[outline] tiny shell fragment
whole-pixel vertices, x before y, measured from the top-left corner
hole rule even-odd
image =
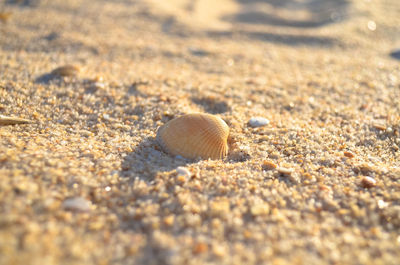
[[[229,134],[229,128],[225,122],[220,118],[210,114],[192,113],[175,118],[159,128],[157,132],[157,141],[165,151],[173,155],[191,159],[199,158],[206,159],[222,159],[228,154],[228,146],[227,141]]]
[[[361,185],[365,188],[371,188],[375,186],[376,186],[376,180],[371,177],[365,176],[367,177],[363,177],[361,181]]]
[[[81,197],[72,197],[74,198],[69,198],[64,201],[62,205],[65,210],[67,210],[79,212],[87,212],[91,210],[91,202]]]
[[[29,120],[15,117],[11,117],[0,115],[0,125],[7,125],[24,124],[31,123],[31,121]]]
[[[249,125],[252,127],[259,127],[263,126],[268,125],[270,121],[268,119],[261,117],[252,117],[249,121]]]
[[[67,65],[56,68],[51,73],[51,74],[63,77],[70,77],[75,76],[80,72],[80,68],[76,66],[72,65]]]

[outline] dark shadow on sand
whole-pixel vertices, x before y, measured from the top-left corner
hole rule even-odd
[[[205,110],[205,112],[213,114],[219,114],[231,111],[231,106],[230,108],[229,104],[224,101],[216,99],[212,97],[191,97],[192,102],[197,105],[201,107]]]
[[[159,146],[154,137],[148,137],[141,141],[139,145],[135,147],[134,151],[128,154],[124,159],[121,166],[120,176],[129,178],[133,181],[137,177],[147,182],[153,180],[156,174],[160,172],[168,172],[173,170],[180,166],[185,166],[192,163],[197,162],[178,157],[175,157],[168,154],[161,150]]]
[[[272,16],[262,12],[254,11],[250,11],[252,12],[243,13],[236,15],[234,20],[238,21],[236,22],[255,24],[267,24],[275,26],[295,27],[302,28],[308,28],[319,27],[333,22],[329,16],[323,16],[314,18],[310,20],[290,19],[284,19]],[[227,19],[229,20],[229,16]]]
[[[6,4],[20,5],[27,6],[35,7],[40,5],[41,4],[41,0],[6,0]]]
[[[306,1],[286,0],[237,0],[242,7],[239,13],[225,18],[227,21],[251,24],[260,24],[278,26],[300,28],[311,28],[320,27],[325,25],[343,20],[347,14],[348,0],[310,0]],[[296,17],[296,11],[306,12],[308,14],[307,18]],[[281,15],[276,11],[283,11],[285,16]],[[262,11],[260,11],[259,7],[262,7]]]
[[[212,37],[231,37],[236,34],[240,34],[249,37],[249,38],[267,42],[282,44],[293,46],[305,45],[312,46],[328,46],[328,47],[340,44],[340,42],[336,39],[328,37],[315,36],[305,35],[281,34],[276,34],[267,32],[259,31],[245,31],[235,32],[223,31],[225,32],[217,31],[211,31],[207,34]]]
[[[171,155],[166,153],[162,150],[154,137],[148,137],[143,140],[135,147],[133,152],[129,153],[124,159],[121,165],[120,177],[130,178],[133,181],[136,177],[150,183],[158,173],[169,172],[181,166],[186,166],[197,163],[200,159],[193,160]],[[244,162],[250,159],[250,155],[245,152],[235,149],[231,149],[228,155],[224,160],[224,163],[234,164]]]
[[[232,25],[232,30],[224,31],[215,30],[205,32],[210,38],[231,38],[235,36],[243,36],[257,40],[292,46],[306,45],[311,46],[329,47],[333,46],[340,45],[341,41],[332,37],[328,37],[315,34],[308,30],[326,26],[330,24],[339,23],[349,18],[348,12],[349,4],[348,0],[275,0],[236,0],[240,6],[239,11],[233,14],[220,18]],[[188,33],[186,26],[180,24],[174,16],[170,16],[162,23],[163,32],[184,38],[189,34],[194,34],[194,32]],[[278,34],[276,30],[266,29],[252,29],[247,26],[260,26],[264,25],[278,29],[282,29]],[[286,27],[297,31],[289,33],[282,33]],[[193,11],[195,4],[190,4],[187,8],[188,11]],[[303,14],[299,16],[299,12]]]
[[[47,84],[51,82],[52,80],[56,80],[61,78],[50,73],[45,73],[47,74],[43,74],[39,76],[35,79],[35,83],[42,84]]]
[[[400,49],[392,51],[389,55],[393,58],[399,60],[400,60]]]

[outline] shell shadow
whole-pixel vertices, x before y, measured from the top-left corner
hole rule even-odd
[[[135,147],[134,151],[128,154],[124,159],[121,166],[120,176],[128,178],[133,181],[135,178],[139,178],[147,182],[153,180],[155,176],[159,173],[171,171],[175,169],[180,166],[184,166],[196,162],[196,161],[189,160],[182,158],[172,156],[162,151],[154,137],[146,137],[140,144]]]
[[[50,73],[45,73],[47,74],[43,74],[39,76],[35,79],[35,83],[42,84],[48,84],[53,80],[60,79],[60,78]]]
[[[389,55],[393,58],[399,60],[400,60],[400,49],[392,51]]]
[[[65,77],[55,74],[52,72],[48,73],[46,73],[39,76],[35,79],[35,83],[40,84],[51,84],[49,83],[60,84],[65,83],[65,81],[77,80],[76,77]],[[86,85],[91,82],[87,81],[89,80],[82,79],[85,84],[86,82]]]

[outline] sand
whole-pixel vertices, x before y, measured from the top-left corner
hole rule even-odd
[[[207,0],[133,1],[124,0],[16,1],[0,2],[0,114],[30,120],[30,124],[0,125],[0,264],[358,264],[398,264],[400,259],[400,71],[398,51],[400,47],[400,6],[397,0],[373,1],[263,1],[225,0],[220,2]],[[157,128],[175,117],[192,112],[206,112],[221,116],[229,126],[232,139],[228,157],[223,160],[190,160],[165,154],[155,140]],[[248,124],[251,117],[262,117],[270,120],[267,125],[254,128]]]

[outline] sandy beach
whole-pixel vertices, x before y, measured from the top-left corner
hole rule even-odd
[[[312,0],[170,0],[166,1],[148,0],[9,0],[0,2],[0,264],[248,264],[374,264],[397,265],[400,260],[400,4],[397,0]],[[229,153],[223,160],[199,159],[191,160],[165,153],[156,140],[157,128],[177,117],[194,112],[210,113],[223,119],[230,128]],[[258,117],[268,120],[261,126],[254,126],[250,120]],[[19,124],[10,125],[13,117],[21,119]]]

